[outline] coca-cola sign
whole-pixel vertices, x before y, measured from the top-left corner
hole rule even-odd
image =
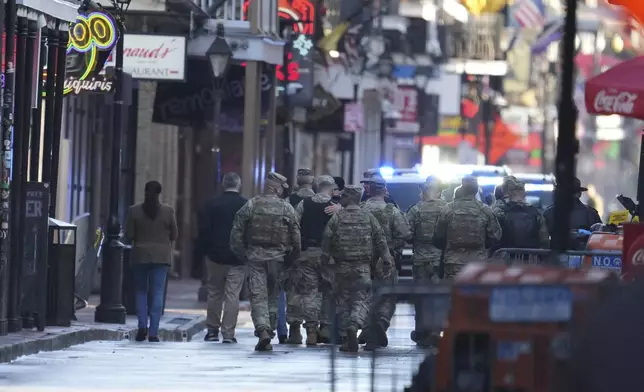
[[[598,113],[605,113],[625,115],[629,115],[633,114],[635,102],[639,95],[637,94],[624,91],[608,90],[608,91],[604,89],[599,91],[595,97],[594,102],[594,110]]]
[[[186,55],[186,37],[178,36],[134,34],[125,34],[124,45],[124,53],[123,66],[124,72],[131,74],[133,79],[148,80],[181,81],[185,81]],[[115,50],[107,61],[106,66],[114,66]]]

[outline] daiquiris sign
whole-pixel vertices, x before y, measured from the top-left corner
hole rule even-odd
[[[120,34],[116,22],[112,15],[105,11],[97,11],[84,15],[78,15],[76,22],[70,30],[68,43],[66,51],[66,77],[64,85],[64,94],[78,94],[85,92],[103,93],[113,91],[113,82],[106,77],[102,71],[109,55],[115,46]],[[47,75],[46,70],[42,81],[45,83]]]

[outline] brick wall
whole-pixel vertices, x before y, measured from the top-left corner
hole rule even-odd
[[[178,184],[179,128],[176,126],[152,123],[153,106],[156,88],[156,82],[140,82],[138,105],[138,134],[137,138],[135,172],[136,179],[135,202],[143,201],[144,186],[146,182],[154,180],[158,181],[163,185],[162,201],[176,208],[177,188]]]

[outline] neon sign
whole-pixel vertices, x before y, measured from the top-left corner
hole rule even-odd
[[[66,78],[64,84],[64,94],[78,94],[82,92],[109,92],[112,88],[112,82],[99,74],[116,43],[119,38],[119,32],[115,20],[109,13],[96,11],[85,15],[78,15],[75,23],[69,32],[69,39],[66,50]],[[43,84],[47,76],[46,70],[43,79]]]
[[[287,57],[287,66],[286,64],[287,69],[288,81],[293,82],[298,81],[300,76],[299,69],[299,64],[293,61],[293,54],[289,53]],[[283,65],[276,65],[276,75],[278,80],[283,82],[287,78],[284,72]]]
[[[307,0],[279,0],[278,7],[278,14],[280,18],[297,22],[293,26],[293,33],[298,34],[308,35],[310,36],[314,35],[315,7],[311,1]],[[244,20],[247,20],[248,10],[250,4],[250,0],[245,0],[242,7],[243,9]]]

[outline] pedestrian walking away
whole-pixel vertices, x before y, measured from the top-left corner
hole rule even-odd
[[[385,236],[376,218],[368,211],[361,209],[359,205],[362,191],[360,186],[346,185],[342,195],[341,202],[344,208],[332,216],[328,223],[323,235],[320,262],[323,267],[328,266],[333,259],[335,266],[334,298],[339,319],[342,338],[341,351],[357,352],[359,348],[357,331],[365,326],[369,313],[370,301],[369,297],[373,260],[378,260],[380,265],[375,266],[381,273],[383,278],[389,275],[394,267]]]
[[[224,191],[222,195],[213,198],[205,203],[201,216],[199,233],[200,243],[207,258],[206,267],[206,286],[208,290],[207,311],[207,324],[208,331],[204,339],[206,341],[219,341],[219,333],[221,332],[223,343],[236,343],[235,331],[239,310],[239,298],[246,276],[246,265],[232,251],[230,247],[230,235],[236,213],[248,200],[240,195],[241,178],[235,173],[226,173],[223,178],[222,185]]]
[[[127,216],[125,230],[125,236],[132,244],[132,249],[130,257],[130,264],[133,269],[135,288],[136,313],[138,320],[138,330],[135,341],[144,341],[147,337],[150,342],[158,342],[158,332],[164,300],[164,294],[169,267],[172,263],[172,256],[173,242],[177,239],[178,231],[175,213],[172,207],[160,202],[162,187],[160,183],[155,181],[151,181],[145,184],[144,202],[130,207]]]
[[[434,246],[444,251],[444,269],[442,278],[448,280],[453,279],[467,262],[487,260],[487,249],[493,247],[501,238],[501,228],[491,208],[475,198],[479,190],[477,178],[468,176],[462,179],[462,185],[455,190],[455,199],[442,209],[436,224],[433,241]]]
[[[329,175],[319,176],[316,182],[318,192],[312,197],[301,201],[296,208],[296,213],[299,219],[302,241],[302,252],[300,257],[288,271],[286,284],[288,304],[287,315],[289,326],[288,344],[302,344],[301,325],[303,321],[307,336],[306,343],[309,347],[318,343],[318,324],[321,320],[320,332],[321,343],[330,343],[330,329],[333,320],[329,310],[328,302],[332,300],[331,291],[333,276],[332,266],[322,267],[320,263],[322,235],[332,214],[325,212],[326,208],[333,204],[331,200],[333,192],[337,189],[334,179]],[[319,318],[323,312],[323,320]]]
[[[285,264],[289,264],[298,258],[301,251],[301,238],[298,220],[294,208],[280,196],[288,186],[286,177],[274,172],[269,172],[266,178],[264,192],[248,201],[236,214],[230,237],[231,250],[241,260],[245,261],[248,267],[248,280],[250,292],[251,315],[255,328],[255,333],[259,340],[255,348],[259,351],[272,351],[271,341],[275,334],[278,310],[278,298],[281,288],[282,271]]]
[[[428,177],[424,183],[420,185],[420,201],[409,209],[406,215],[410,228],[413,247],[413,266],[412,272],[414,281],[428,283],[437,280],[442,255],[442,251],[434,246],[432,242],[434,235],[435,226],[441,211],[447,203],[440,198],[444,185],[437,179]],[[415,339],[418,345],[427,346],[437,343],[432,333],[441,331],[428,331],[421,328],[418,324],[420,320],[416,318]]]
[[[384,233],[392,258],[397,265],[400,261],[402,250],[407,240],[411,238],[411,233],[408,222],[404,214],[393,204],[385,202],[386,190],[386,181],[380,177],[373,177],[363,180],[363,183],[368,183],[369,199],[361,205],[363,210],[370,212],[378,221]],[[396,307],[396,301],[394,297],[388,296],[373,303],[371,309],[374,314],[370,319],[374,321],[368,328],[368,332],[363,331],[361,341],[367,340],[364,350],[372,350],[379,347],[384,347],[388,346],[387,332]],[[383,274],[378,268],[380,264],[378,262],[374,267],[373,276],[376,282],[394,284],[398,282],[398,265],[388,274]]]
[[[496,205],[493,211],[502,229],[502,235],[497,247],[493,248],[538,248],[547,249],[549,246],[549,236],[546,221],[538,209],[525,201],[526,194],[524,182],[514,177],[509,177],[505,185],[505,192],[507,199],[504,203]]]

